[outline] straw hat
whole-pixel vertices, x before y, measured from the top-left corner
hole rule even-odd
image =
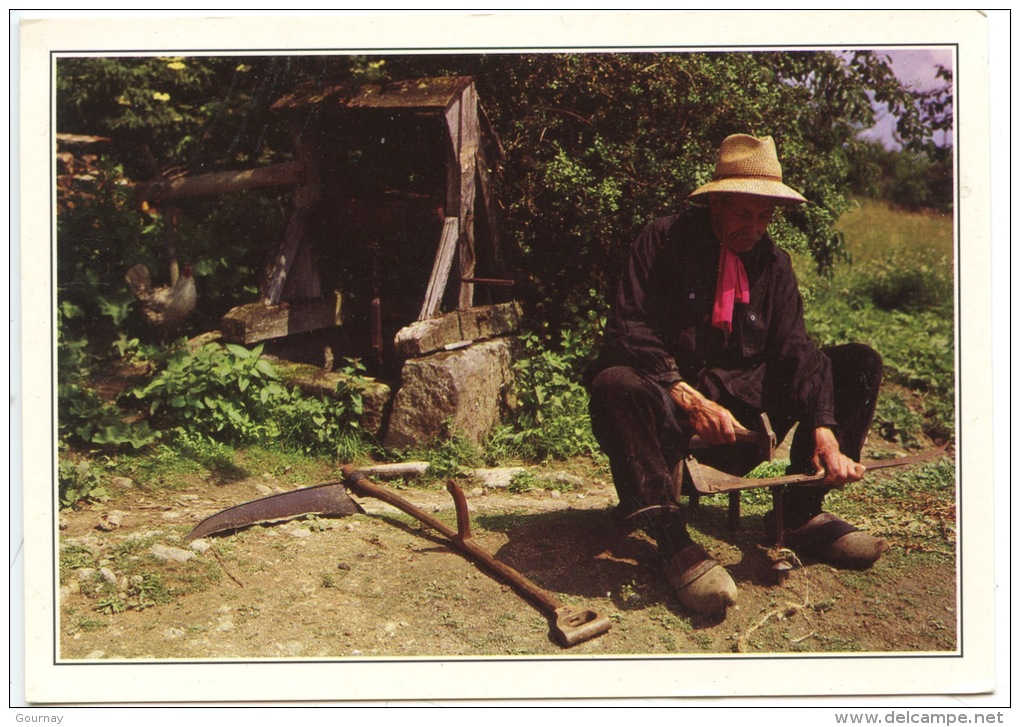
[[[771,198],[778,204],[796,204],[808,201],[800,194],[782,183],[782,170],[772,137],[757,138],[746,134],[737,134],[726,137],[720,146],[717,163],[712,181],[702,186],[688,196],[693,198],[712,193],[724,192],[748,194]]]

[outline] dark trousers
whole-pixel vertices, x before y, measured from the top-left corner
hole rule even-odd
[[[666,390],[628,367],[617,366],[602,370],[589,385],[592,429],[609,460],[622,511],[626,513],[649,507],[672,505],[672,472],[685,455],[692,431]],[[881,357],[863,344],[848,344],[822,349],[831,361],[835,402],[836,433],[842,453],[858,462],[875,410],[882,373]],[[642,523],[658,542],[666,557],[690,542],[682,513],[675,509],[658,511],[642,519]],[[821,511],[825,488],[790,486],[784,493],[784,511],[788,526],[795,526]],[[780,391],[764,391],[763,400],[778,441],[782,441],[796,422],[796,418],[783,404],[789,399]],[[814,436],[811,425],[798,427],[791,445],[791,472],[813,473]],[[723,400],[719,401],[746,427],[755,430],[760,412],[741,402]]]

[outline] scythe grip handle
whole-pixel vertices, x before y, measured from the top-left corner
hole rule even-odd
[[[348,487],[358,495],[372,497],[383,501],[399,509],[442,534],[461,550],[515,587],[520,593],[539,605],[541,610],[554,621],[552,629],[559,643],[564,646],[572,646],[607,632],[611,624],[608,618],[592,610],[576,608],[562,603],[550,592],[538,586],[511,567],[501,562],[475,543],[471,535],[469,518],[466,500],[460,488],[451,480],[446,487],[453,497],[459,526],[456,531],[392,492],[374,483],[363,473],[350,466],[344,466],[343,473]]]

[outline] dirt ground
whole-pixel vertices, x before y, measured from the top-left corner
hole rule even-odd
[[[296,486],[267,474],[233,481],[196,476],[174,491],[142,490],[126,479],[113,484],[108,502],[60,514],[61,570],[59,645],[62,660],[371,658],[470,655],[581,655],[827,652],[951,652],[957,648],[956,582],[952,538],[934,548],[930,539],[916,540],[900,521],[883,532],[893,547],[874,568],[865,572],[841,572],[823,564],[801,564],[780,586],[773,575],[772,560],[781,554],[766,545],[758,504],[745,505],[740,530],[729,531],[723,499],[707,498],[691,516],[692,534],[731,571],[740,591],[740,603],[721,621],[685,612],[663,581],[652,545],[642,533],[620,534],[610,525],[609,512],[616,501],[612,485],[593,472],[582,472],[572,489],[515,493],[463,479],[476,543],[568,604],[591,608],[610,618],[610,632],[566,650],[554,641],[546,615],[414,519],[375,499],[358,500],[367,512],[341,519],[300,518],[186,543],[184,537],[198,521],[224,508]],[[451,496],[438,484],[423,487],[385,484],[453,528],[456,522]],[[871,526],[882,526],[887,502],[862,506]],[[324,465],[318,483],[336,479],[336,473]]]

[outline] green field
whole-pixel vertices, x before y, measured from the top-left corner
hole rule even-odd
[[[838,228],[845,236],[850,260],[838,263],[830,280],[816,275],[808,259],[797,259],[798,272],[805,295],[807,324],[819,344],[826,345],[855,341],[870,344],[884,357],[886,386],[879,407],[876,425],[882,437],[906,445],[922,445],[924,438],[942,442],[952,439],[955,427],[954,302],[954,245],[952,216],[901,211],[879,201],[863,200],[841,219]]]

